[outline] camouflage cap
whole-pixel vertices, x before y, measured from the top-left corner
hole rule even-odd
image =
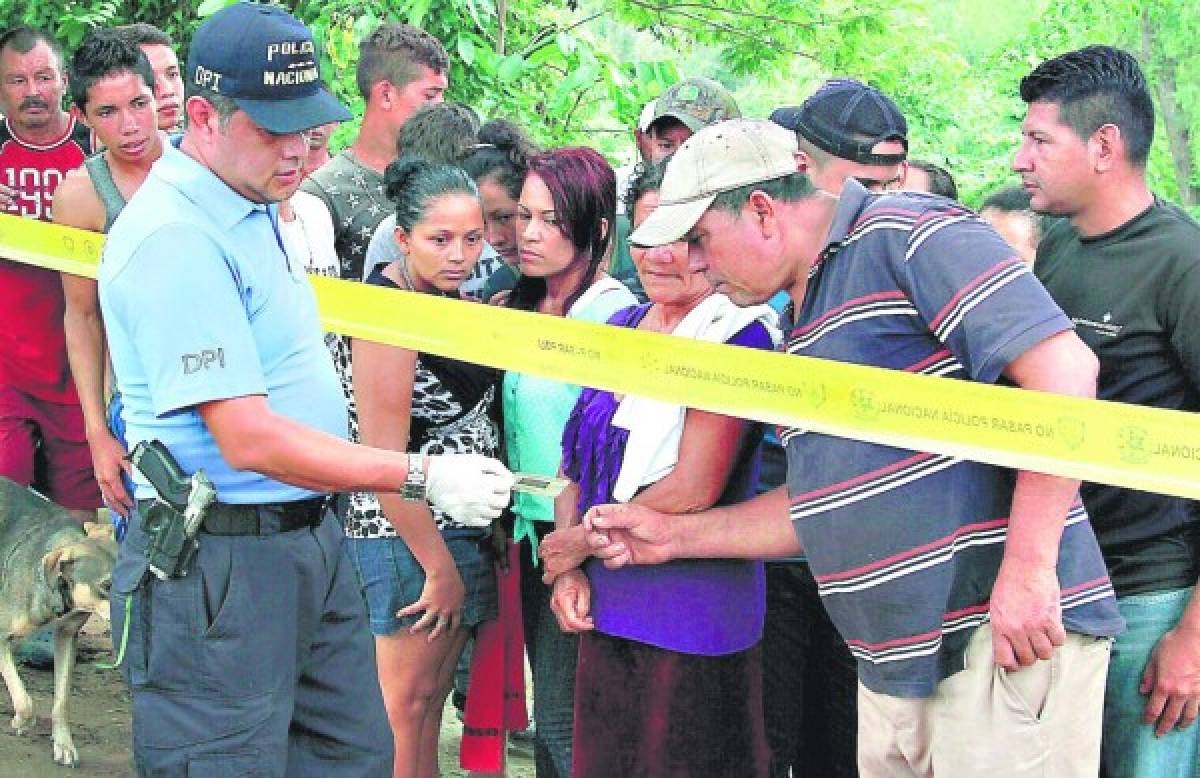
[[[666,90],[657,100],[654,117],[650,125],[662,118],[669,117],[680,121],[694,133],[717,122],[741,117],[740,111],[731,93],[715,80],[702,77],[693,77],[678,83]]]

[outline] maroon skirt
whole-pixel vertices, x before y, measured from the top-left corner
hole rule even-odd
[[[745,651],[717,657],[684,654],[596,632],[582,634],[577,668],[572,778],[718,778],[724,776],[766,777],[769,758],[763,721],[760,649],[757,645]]]

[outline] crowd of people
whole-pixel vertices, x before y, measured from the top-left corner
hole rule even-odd
[[[388,289],[723,344],[811,356],[928,375],[1187,411],[1200,410],[1199,227],[1184,211],[1150,192],[1145,171],[1155,120],[1147,80],[1132,54],[1095,45],[1043,62],[1013,88],[1028,105],[1012,166],[1020,180],[969,210],[944,165],[909,159],[909,124],[893,99],[856,79],[834,78],[762,120],[743,117],[732,94],[712,78],[688,77],[646,105],[632,134],[638,161],[618,171],[591,147],[539,149],[519,123],[445,100],[451,61],[441,42],[411,25],[383,22],[362,41],[355,75],[365,106],[356,138],[331,155],[330,132],[352,115],[322,83],[311,32],[282,8],[240,1],[199,26],[182,68],[168,36],[146,23],[91,31],[68,58],[52,35],[22,26],[0,34],[0,206],[5,212],[108,234],[96,282],[0,259],[0,475],[36,487],[83,519],[106,506],[122,540],[112,588],[113,635],[133,697],[133,758],[139,775],[435,776],[444,703],[484,710],[505,687],[466,681],[465,665],[496,667],[483,624],[521,624],[531,675],[535,765],[538,778],[641,776],[1200,776],[1200,522],[1192,501],[785,428],[320,331],[309,272]],[[203,470],[217,488],[187,575],[163,578],[148,571],[147,554],[165,520],[159,493],[126,455],[149,440],[161,441],[187,474]],[[560,494],[514,491],[514,474],[562,478]],[[502,594],[505,581],[520,589],[519,614]]]

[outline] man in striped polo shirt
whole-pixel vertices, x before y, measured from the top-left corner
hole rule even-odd
[[[792,429],[781,433],[788,455],[788,485],[745,504],[675,519],[633,505],[596,508],[589,516],[596,553],[613,564],[657,562],[674,557],[768,557],[806,552],[827,610],[859,662],[859,769],[864,776],[1001,775],[1095,776],[1098,765],[1102,697],[1111,636],[1123,625],[1094,535],[1081,504],[1076,481]],[[717,289],[741,304],[759,302],[785,288],[797,309],[788,352],[911,372],[1083,396],[1095,394],[1096,360],[1028,269],[985,223],[957,204],[915,193],[873,194],[849,180],[838,198],[818,189],[794,166],[795,136],[770,122],[736,121],[714,125],[687,141],[668,166],[658,209],[630,238],[635,244],[656,245],[687,239],[692,263],[704,267]],[[865,412],[886,412],[886,398],[863,390],[856,399]]]

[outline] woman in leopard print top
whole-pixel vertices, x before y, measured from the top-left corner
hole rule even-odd
[[[364,587],[376,649],[379,678],[394,732],[396,767],[422,775],[435,773],[441,713],[459,656],[472,628],[497,615],[497,596],[493,553],[482,528],[467,528],[423,502],[405,501],[396,494],[354,494],[346,530]],[[433,355],[357,340],[353,342],[354,381],[361,441],[372,446],[432,454],[447,452],[496,455],[500,446],[495,408],[498,374],[490,369]],[[385,177],[389,194],[397,204],[396,240],[404,257],[378,269],[367,282],[420,293],[454,297],[479,258],[484,242],[483,214],[477,187],[462,169],[407,156],[389,166]]]

